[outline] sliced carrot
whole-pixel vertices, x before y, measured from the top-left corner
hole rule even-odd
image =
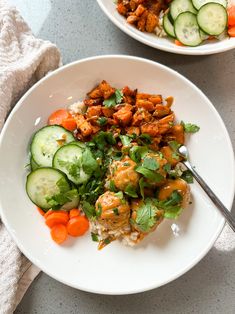
[[[77,125],[76,120],[72,117],[70,118],[68,118],[62,121],[61,125],[66,129],[70,131],[74,131],[77,127]]]
[[[229,27],[228,32],[229,36],[231,37],[235,37],[235,26],[231,26],[233,27]]]
[[[175,45],[180,46],[184,46],[179,40],[175,39]]]
[[[69,213],[70,220],[72,218],[80,215],[80,210],[75,208],[73,209],[71,209]]]
[[[53,212],[46,218],[45,223],[46,223],[48,227],[52,228],[54,225],[58,224],[62,224],[66,225],[69,219],[69,217],[68,213],[64,212]]]
[[[48,123],[50,125],[61,125],[64,120],[72,117],[70,113],[65,109],[60,109],[54,112],[49,116]]]
[[[235,6],[231,6],[227,9],[228,15],[228,25],[231,26],[235,26]]]
[[[209,40],[214,40],[215,38],[215,36],[210,36],[206,39]]]
[[[43,216],[45,215],[45,213],[41,208],[37,207],[36,207],[39,213]]]
[[[60,244],[64,242],[67,238],[68,234],[66,226],[63,224],[57,224],[53,226],[50,233],[52,238],[56,243]]]
[[[66,215],[67,212],[63,210],[53,210],[51,209],[47,211],[44,216],[45,220],[50,214],[55,213],[65,213]]]
[[[88,219],[84,216],[79,216],[71,218],[67,224],[67,228],[68,234],[75,237],[80,236],[82,236],[89,228],[89,223]]]

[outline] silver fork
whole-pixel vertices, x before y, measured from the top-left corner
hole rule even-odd
[[[223,204],[210,188],[197,172],[194,169],[191,165],[188,159],[188,151],[186,147],[185,146],[181,146],[178,151],[179,151],[180,155],[184,158],[182,162],[186,167],[189,171],[190,170],[193,176],[202,188],[205,191],[212,201],[217,207],[225,218],[232,229],[235,233],[235,219],[231,214],[230,212]]]

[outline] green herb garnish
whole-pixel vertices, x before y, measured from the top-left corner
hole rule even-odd
[[[121,135],[119,136],[121,140],[123,146],[129,146],[133,139],[133,137],[129,135]]]
[[[137,163],[139,163],[143,157],[147,154],[148,150],[149,149],[145,146],[134,146],[130,148],[129,153],[130,158]]]
[[[115,215],[119,215],[119,213],[118,208],[114,208],[113,211]]]
[[[100,242],[99,241],[98,235],[92,232],[91,231],[91,235],[92,241],[96,242]]]
[[[156,160],[156,159],[148,157],[145,157],[143,162],[142,166],[150,170],[155,170],[159,169],[159,164]]]
[[[193,176],[190,170],[187,170],[183,171],[183,172],[181,176],[182,179],[186,181],[186,182],[190,184],[193,183]]]
[[[141,174],[148,179],[152,181],[157,183],[162,181],[164,178],[161,174],[148,169],[142,166],[138,166],[135,170],[137,172]]]
[[[130,184],[128,184],[124,191],[125,193],[126,194],[131,197],[134,198],[138,198],[138,195],[134,186]]]
[[[85,214],[89,219],[97,217],[96,216],[96,212],[95,207],[86,201],[82,201],[81,206],[82,204],[82,208]]]
[[[117,89],[115,92],[110,98],[103,101],[103,105],[108,108],[111,108],[116,106],[116,105],[121,103],[123,99],[123,94],[121,90]]]
[[[108,120],[106,117],[102,116],[100,117],[99,117],[97,121],[100,126],[102,126],[106,125],[106,124]]]
[[[195,133],[199,131],[200,129],[200,127],[194,124],[189,123],[185,123],[182,121],[181,120],[181,124],[184,128],[184,131],[187,133]]]
[[[65,204],[79,197],[78,195],[78,191],[75,189],[70,190],[65,192],[62,188],[61,192],[52,196],[46,196],[45,198],[48,203],[51,207],[53,209],[59,209]]]

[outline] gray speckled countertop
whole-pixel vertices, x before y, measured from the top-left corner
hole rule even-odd
[[[36,35],[44,39],[48,39],[57,44],[61,51],[64,64],[85,57],[104,54],[126,54],[144,57],[164,64],[174,69],[184,75],[197,85],[211,100],[225,122],[235,149],[235,50],[213,56],[182,56],[159,51],[143,45],[124,34],[109,21],[98,6],[95,0],[10,0],[20,11]],[[60,314],[70,313],[89,314],[96,313],[109,314],[126,313],[130,314],[151,313],[172,313],[176,314],[195,313],[231,314],[235,313],[235,244],[232,250],[222,250],[215,245],[200,263],[187,273],[175,281],[155,290],[139,294],[126,296],[107,296],[91,294],[76,290],[60,283],[42,273],[33,283],[22,300],[15,313]],[[232,211],[235,215],[235,206]]]

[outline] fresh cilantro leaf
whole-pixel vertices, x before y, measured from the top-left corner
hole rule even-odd
[[[169,141],[168,143],[172,150],[176,153],[178,153],[178,149],[180,148],[181,144],[180,144],[176,141]]]
[[[102,241],[106,244],[109,244],[111,242],[109,238],[107,238]]]
[[[150,135],[148,134],[142,133],[139,137],[138,139],[140,140],[141,144],[146,145],[148,145],[152,143],[152,139]]]
[[[124,96],[122,91],[118,89],[115,91],[116,101],[116,103],[119,104],[122,102],[123,98],[123,96]]]
[[[179,160],[179,155],[177,153],[173,152],[172,154],[172,158],[175,159]]]
[[[148,157],[145,157],[143,162],[142,166],[150,170],[155,170],[159,169],[159,164],[156,160],[156,159]]]
[[[119,136],[124,147],[125,146],[129,146],[133,139],[133,137],[131,136],[125,135],[121,135]]]
[[[124,192],[120,191],[116,193],[115,192],[115,196],[122,200],[123,200],[124,196],[123,197],[123,193]]]
[[[115,215],[119,215],[119,213],[118,208],[113,208],[113,211]]]
[[[130,158],[137,163],[141,161],[142,158],[147,154],[148,150],[149,149],[145,146],[134,146],[130,148],[129,153]]]
[[[117,190],[115,184],[113,180],[110,180],[109,183],[109,190],[113,192],[117,192]]]
[[[82,162],[81,160],[82,167],[85,173],[89,175],[90,175],[98,168],[98,164],[96,160],[94,158],[91,152],[88,148],[86,148],[82,155]]]
[[[103,105],[108,108],[111,108],[116,106],[116,96],[114,93],[110,98],[103,101]]]
[[[200,127],[194,124],[189,123],[185,123],[182,121],[181,120],[181,124],[184,128],[184,131],[187,133],[195,133],[199,131],[200,129]]]
[[[102,116],[97,119],[99,120],[97,120],[99,125],[102,126],[106,125],[106,124],[108,120],[106,117]]]
[[[68,191],[68,184],[66,179],[62,177],[56,182],[57,187],[58,187],[60,192],[62,193]]]
[[[113,95],[108,99],[104,100],[103,105],[108,108],[111,108],[116,106],[116,105],[121,103],[123,99],[123,94],[121,90],[117,89]]]
[[[95,207],[86,201],[82,201],[81,205],[84,212],[87,217],[88,218],[90,219],[96,217],[96,214]]]
[[[142,166],[138,166],[135,170],[137,172],[141,174],[148,179],[152,181],[157,183],[162,181],[164,178],[161,174],[148,169]]]
[[[163,170],[169,174],[171,170],[171,165],[172,164],[168,163],[163,166]]]
[[[99,241],[98,235],[92,232],[91,231],[91,235],[92,241],[96,242],[100,242]]]
[[[58,162],[60,166],[65,168],[68,172],[70,176],[71,176],[75,179],[78,179],[80,176],[81,160],[75,157],[74,157],[73,161],[66,161],[59,159],[58,158]]]
[[[134,186],[130,184],[128,184],[127,187],[126,186],[124,193],[133,198],[138,198],[138,195]]]
[[[65,192],[61,192],[52,196],[48,197],[50,196],[45,197],[46,199],[46,200],[53,210],[54,209],[58,209],[62,207],[65,204],[73,200],[74,198],[78,197],[78,193],[76,189],[73,189]]]
[[[145,200],[142,206],[140,206],[136,212],[136,218],[134,222],[138,229],[139,229],[143,232],[149,232],[155,224],[157,220],[157,218],[156,213],[158,209],[154,204],[150,198],[149,198]]]
[[[101,216],[102,212],[102,207],[100,203],[98,203],[98,210],[96,210],[96,216],[99,217]]]
[[[169,198],[166,198],[168,199],[162,201],[158,201],[158,207],[164,210],[164,217],[172,219],[173,218],[177,218],[182,210],[181,204],[182,200],[182,196],[181,195],[177,190],[173,191]]]
[[[193,176],[190,170],[185,170],[181,176],[182,179],[186,181],[186,182],[190,184],[193,183]]]
[[[146,179],[142,177],[139,181],[139,183],[140,193],[143,199],[145,198],[144,192],[144,188],[148,188],[152,186],[144,180]]]
[[[99,150],[104,151],[107,146],[111,145],[115,145],[116,143],[116,141],[112,133],[101,131],[96,135],[94,136],[92,142],[97,146]]]
[[[127,167],[131,165],[130,164],[129,162],[125,162],[124,161],[123,166]]]

